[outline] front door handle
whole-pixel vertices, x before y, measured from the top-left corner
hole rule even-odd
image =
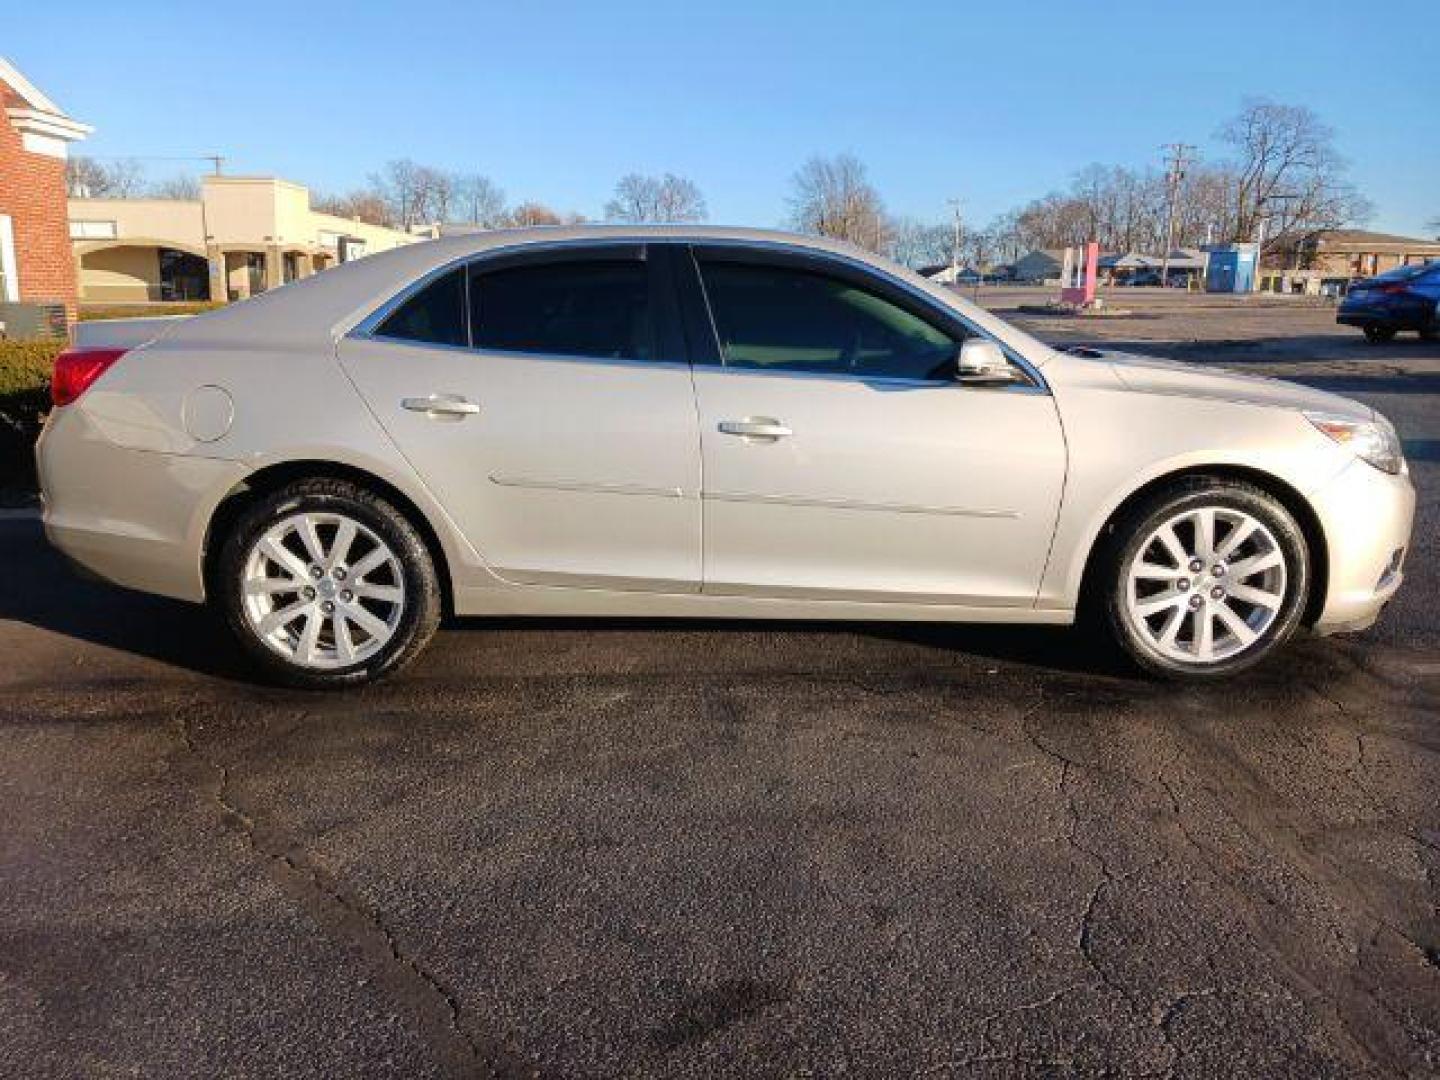
[[[718,425],[718,430],[724,434],[766,441],[773,441],[793,435],[792,429],[775,419],[766,417],[751,417],[741,421],[721,421]]]
[[[458,419],[477,414],[481,411],[478,404],[459,395],[443,394],[433,394],[423,397],[414,397],[402,399],[401,406],[410,411],[422,412],[433,418]]]

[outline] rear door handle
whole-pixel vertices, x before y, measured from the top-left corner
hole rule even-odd
[[[460,395],[442,394],[432,394],[424,397],[414,397],[402,399],[401,406],[407,410],[425,413],[434,418],[458,419],[477,414],[481,411],[478,404]]]
[[[741,421],[721,421],[718,425],[718,430],[723,434],[768,441],[773,441],[793,435],[792,429],[775,419],[766,417],[751,417]]]

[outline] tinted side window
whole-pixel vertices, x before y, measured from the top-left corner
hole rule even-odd
[[[409,298],[378,326],[375,332],[381,336],[425,343],[463,346],[469,344],[466,328],[463,271],[458,269],[444,275]]]
[[[951,336],[889,301],[841,279],[793,268],[703,261],[700,269],[719,337],[725,365],[744,368],[916,379],[944,378],[957,350]]]
[[[480,266],[471,271],[471,304],[473,343],[476,348],[538,354],[609,359],[646,360],[655,356],[648,265],[638,260],[578,260],[487,270]]]

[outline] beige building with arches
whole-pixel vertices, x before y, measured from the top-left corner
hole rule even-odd
[[[81,304],[218,300],[238,300],[372,252],[416,242],[426,237],[312,210],[307,187],[274,177],[208,176],[202,180],[199,200],[135,198],[117,199],[71,198],[68,203],[69,232],[76,262]]]

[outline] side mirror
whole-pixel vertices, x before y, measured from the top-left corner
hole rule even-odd
[[[956,368],[956,380],[967,385],[1003,385],[1018,382],[1016,374],[999,346],[987,339],[975,337],[964,341],[959,351]]]

